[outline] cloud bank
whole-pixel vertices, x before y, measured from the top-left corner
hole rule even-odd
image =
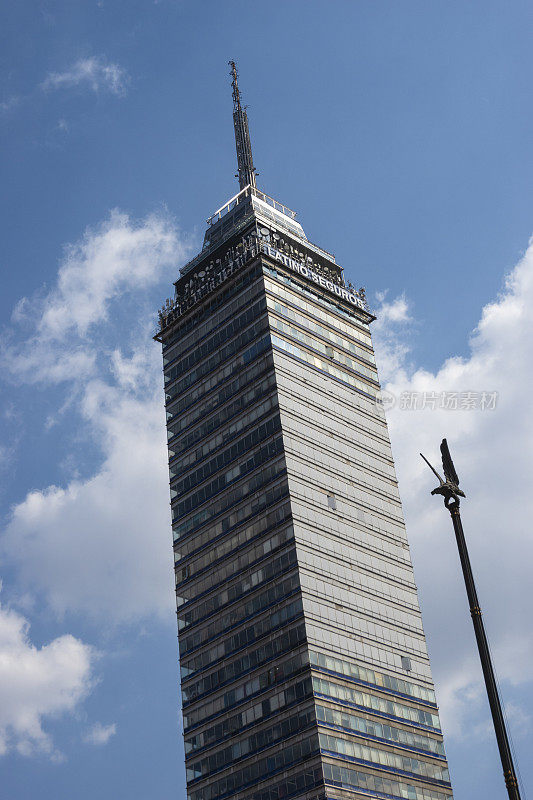
[[[160,352],[151,340],[151,310],[144,305],[147,294],[164,280],[169,287],[189,246],[166,216],[153,216],[137,222],[118,212],[66,250],[55,286],[43,297],[20,302],[13,322],[33,320],[31,336],[14,338],[4,346],[4,367],[20,383],[61,384],[78,399],[72,410],[87,436],[100,448],[102,460],[89,478],[33,490],[14,508],[3,539],[3,555],[15,570],[21,592],[34,593],[58,618],[72,612],[111,625],[137,622],[152,617],[172,618],[171,554]],[[464,521],[500,677],[506,687],[520,687],[533,678],[533,632],[528,605],[524,600],[533,548],[530,532],[533,430],[529,410],[528,381],[533,369],[533,247],[532,243],[506,280],[501,295],[483,310],[466,358],[451,357],[434,371],[411,366],[407,333],[413,316],[406,298],[382,299],[374,332],[378,360],[387,391],[399,400],[388,417],[433,662],[446,732],[460,738],[466,731],[487,729],[481,678],[449,517],[429,493],[433,479],[417,454],[421,451],[435,461],[441,436],[447,436],[468,497],[464,504]],[[400,397],[413,394],[497,391],[496,408],[463,410],[401,408]]]
[[[397,402],[387,415],[418,583],[421,589],[425,627],[429,636],[433,667],[439,683],[443,720],[448,733],[463,736],[477,715],[485,713],[483,685],[451,523],[439,499],[428,495],[436,481],[418,455],[421,451],[440,468],[439,440],[447,438],[467,499],[462,502],[462,514],[485,618],[499,675],[508,688],[523,685],[533,680],[533,632],[528,595],[533,547],[531,532],[533,469],[532,465],[533,437],[530,394],[533,360],[533,239],[521,260],[506,278],[501,295],[483,309],[479,323],[471,336],[469,357],[449,357],[437,371],[410,367],[408,340],[409,314],[402,299],[392,316],[385,307],[385,323],[376,329],[377,366],[385,366],[385,388]],[[497,392],[497,406],[481,409],[482,392]],[[439,408],[442,398],[451,398],[455,392],[458,408]],[[478,400],[470,409],[464,399],[469,394]]]
[[[44,297],[23,300],[17,307],[14,318],[32,331],[29,337],[6,343],[2,360],[12,379],[20,383],[64,384],[83,434],[102,452],[101,466],[86,480],[74,478],[64,486],[49,486],[29,492],[24,500],[13,508],[1,547],[9,564],[15,567],[21,587],[29,587],[60,619],[68,612],[80,613],[112,625],[136,620],[152,615],[166,615],[173,606],[169,514],[168,473],[166,464],[163,395],[159,348],[152,340],[153,308],[145,308],[145,294],[164,278],[169,288],[189,247],[168,217],[156,214],[135,222],[123,213],[114,212],[100,226],[86,232],[82,240],[66,249],[55,286]]]

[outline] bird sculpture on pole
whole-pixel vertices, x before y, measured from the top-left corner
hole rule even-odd
[[[457,544],[479,653],[500,756],[509,800],[520,800],[520,792],[504,717],[499,695],[475,584],[459,509],[461,497],[465,498],[465,494],[459,487],[459,479],[452,460],[446,439],[443,439],[440,446],[445,481],[422,453],[423,459],[439,480],[439,486],[432,490],[431,494],[443,496],[445,506],[451,514]]]
[[[446,439],[443,439],[440,448],[441,452],[443,469],[446,480],[445,482],[435,468],[430,463],[423,454],[420,454],[423,459],[439,480],[440,485],[431,492],[432,495],[439,494],[443,495],[446,508],[448,508],[451,501],[459,497],[467,497],[459,487],[459,479],[450,454]]]

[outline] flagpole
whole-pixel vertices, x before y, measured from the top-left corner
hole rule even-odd
[[[492,717],[509,800],[521,800],[512,754],[486,634],[461,518],[460,511],[460,496],[466,496],[459,488],[459,480],[450,455],[446,439],[441,442],[441,452],[446,482],[442,478],[426,459],[422,456],[440,481],[440,486],[433,490],[431,494],[441,494],[444,500],[444,504],[450,513],[454,529],[466,590]]]
[[[478,598],[462,524],[459,507],[459,500],[455,499],[445,504],[451,515],[468,598],[469,605],[486,687],[490,707],[509,800],[520,800],[520,794],[509,741],[489,648],[480,605]]]

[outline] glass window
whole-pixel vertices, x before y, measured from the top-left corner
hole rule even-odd
[[[247,564],[255,560],[255,553],[260,558],[282,546],[293,538],[292,524],[276,534],[272,529],[292,516],[288,503],[259,516],[245,527],[221,539],[221,534],[225,534],[224,520],[219,521],[214,528],[184,542],[176,543],[174,548],[176,565],[191,554],[194,558],[189,563],[189,573],[191,578],[209,568],[209,574],[200,581],[196,581],[185,599],[193,599],[209,588],[227,579],[230,575],[239,571]],[[269,535],[267,539],[255,545],[251,551],[247,548],[248,543],[263,537],[266,531]],[[265,507],[267,500],[265,495],[260,509]],[[208,542],[210,546],[207,550],[204,546]],[[225,563],[216,565],[225,558]],[[233,558],[227,560],[229,553]],[[279,499],[279,494],[274,500]]]
[[[351,713],[347,709],[341,710],[318,704],[316,708],[319,722],[346,730],[360,733],[372,738],[393,742],[397,744],[438,755],[444,757],[444,746],[441,740],[425,735],[374,720]]]
[[[240,479],[246,474],[256,469],[264,463],[283,453],[283,438],[279,437],[262,446],[245,461],[242,461],[234,467],[221,474],[217,478],[191,494],[186,498],[176,503],[172,509],[172,518],[173,522],[188,514],[224,489]],[[262,473],[258,473],[233,492],[226,492],[224,496],[225,507],[230,506],[232,498],[238,499],[245,491],[244,487],[254,487],[254,479],[260,480]],[[212,505],[207,513],[214,517]],[[193,519],[200,515],[196,514]]]
[[[273,754],[260,759],[241,769],[231,770],[223,780],[214,781],[197,792],[190,789],[189,793],[192,800],[218,800],[264,779],[266,775],[275,773],[285,769],[292,764],[299,762],[318,752],[318,737],[314,733],[312,736],[294,744],[277,749]],[[191,775],[191,780],[195,779]]]
[[[243,598],[248,594],[268,581],[281,574],[288,573],[296,563],[296,550],[292,548],[286,552],[266,563],[262,563],[257,569],[251,571],[235,583],[228,585],[226,580],[224,589],[197,603],[191,609],[189,604],[178,611],[178,619],[179,629],[183,630],[195,624],[231,603]],[[195,587],[197,596],[200,595],[198,581]],[[219,570],[217,576],[220,582],[221,574],[227,572]],[[255,554],[253,549],[251,554]]]
[[[212,412],[217,405],[221,405],[230,398],[267,371],[273,367],[272,357],[270,353],[260,358],[248,368],[243,370],[239,364],[240,373],[234,377],[237,368],[235,363],[227,364],[220,368],[193,387],[191,391],[181,397],[176,401],[167,401],[167,421],[181,414],[185,411],[189,411],[187,418],[187,424],[191,424],[201,417]],[[226,382],[232,378],[231,383]]]
[[[439,781],[449,782],[449,773],[447,768],[421,759],[396,754],[363,744],[320,732],[319,737],[321,749],[343,756],[388,767],[405,772]]]
[[[174,335],[163,349],[163,363],[165,367],[176,358],[185,353],[187,349],[200,343],[203,338],[208,335],[216,328],[222,325],[260,295],[262,287],[260,282],[256,281],[254,285],[241,293],[234,299],[224,304],[219,311],[215,311],[203,322],[199,322],[191,329],[178,336]]]
[[[365,365],[340,351],[334,352],[332,347],[326,344],[322,341],[300,329],[271,315],[270,320],[270,328],[289,337],[315,350],[330,359],[334,358],[337,362],[346,366],[350,369],[359,373],[375,383],[378,383],[377,373],[376,369]]]
[[[272,335],[272,342],[274,346],[310,365],[317,368],[353,388],[372,398],[379,397],[379,390],[369,384],[363,382],[350,373],[336,366],[332,363],[316,356],[304,349],[276,335]]]
[[[217,614],[213,621],[188,635],[180,634],[179,641],[179,648],[180,656],[193,651],[201,647],[207,642],[214,641],[222,632],[232,630],[245,620],[261,613],[293,595],[299,588],[299,580],[296,572],[282,581],[278,581],[264,591],[244,602],[240,603],[225,614]],[[286,615],[281,614],[278,620],[278,611],[270,616],[269,624],[276,621],[281,622]],[[257,639],[257,631],[263,629],[265,623],[257,623],[254,627],[253,637]],[[237,638],[234,634],[231,639],[237,643]],[[290,614],[294,616],[292,610]]]
[[[367,668],[362,667],[354,663],[333,657],[327,654],[310,651],[310,661],[313,666],[338,673],[349,678],[387,689],[391,691],[411,696],[436,707],[436,699],[433,689]]]
[[[275,416],[263,423],[236,442],[216,455],[179,481],[173,480],[171,484],[171,500],[188,492],[195,486],[202,482],[277,432],[281,426],[280,417],[278,413]],[[248,470],[249,463],[247,459],[238,465],[237,476]],[[179,469],[180,462],[183,467],[188,466],[186,457],[176,464]],[[198,453],[199,460],[202,454]],[[235,469],[230,472],[235,472]]]
[[[281,719],[276,719],[275,724],[261,729],[241,739],[234,741],[228,747],[221,747],[214,752],[187,767],[190,780],[206,776],[233,764],[237,761],[247,757],[256,751],[270,746],[281,740],[285,740],[297,733],[304,731],[311,726],[315,719],[314,706],[298,710],[292,714]]]
[[[305,641],[305,628],[304,624],[298,624],[257,648],[248,650],[244,655],[239,655],[236,659],[225,662],[223,666],[219,666],[215,671],[204,674],[196,681],[183,685],[183,681],[187,680],[193,670],[187,663],[180,663],[180,669],[182,680],[182,694],[184,706],[195,701],[205,695],[217,691],[226,684],[236,681],[241,675],[252,671],[266,662],[276,659],[282,654],[293,649]],[[226,699],[229,705],[232,705],[244,697],[244,689],[242,685],[235,689],[233,695],[231,692],[226,694]],[[257,685],[257,691],[261,688]]]
[[[375,357],[368,337],[362,336],[360,331],[356,327],[347,325],[330,316],[323,315],[317,319],[310,315],[302,313],[289,305],[284,304],[269,296],[267,300],[268,308],[284,318],[293,322],[305,329],[350,352],[367,363],[375,365]],[[297,303],[298,298],[293,297],[293,302]],[[306,312],[309,307],[304,303]]]
[[[436,791],[394,780],[386,779],[366,773],[361,773],[353,769],[332,764],[324,763],[324,776],[327,783],[332,783],[340,786],[344,785],[367,790],[371,792],[378,792],[382,794],[391,795],[409,800],[452,800],[451,794],[444,791]]]
[[[419,725],[430,727],[440,732],[440,724],[438,715],[422,709],[416,708],[367,693],[350,687],[345,686],[314,676],[313,685],[315,691],[325,696],[334,698],[362,708],[368,708],[375,712],[411,721]]]
[[[302,600],[299,598],[287,604],[254,624],[231,635],[199,654],[187,660],[183,665],[189,675],[208,666],[212,666],[217,661],[247,647],[259,638],[276,629],[286,625],[301,616],[303,612]]]
[[[334,494],[327,494],[327,499],[328,507],[332,510],[336,510],[337,508],[336,499]]]
[[[288,276],[283,275],[264,265],[265,279],[265,285],[269,291],[291,303],[297,308],[306,312],[319,319],[323,319],[325,315],[334,322],[335,329],[342,331],[358,339],[372,349],[370,331],[368,325],[342,308],[327,301],[321,296],[316,295],[299,284],[295,284]],[[276,277],[276,281],[271,280],[268,276],[269,272]]]
[[[242,722],[251,722],[263,715],[267,715],[280,709],[285,705],[290,705],[312,695],[312,683],[309,677],[285,687],[280,691],[265,699],[264,692],[273,686],[282,684],[294,679],[295,675],[308,663],[306,652],[283,659],[279,648],[275,666],[270,664],[263,670],[239,685],[238,689],[233,688],[192,708],[188,708],[184,716],[184,727],[186,732],[190,729],[211,718],[218,717],[219,721],[205,739],[196,735],[195,740],[199,743],[192,748],[203,746],[219,735],[225,735],[228,726],[232,729],[236,719],[240,717]],[[257,704],[237,715],[227,717],[230,711],[257,695],[262,696]]]

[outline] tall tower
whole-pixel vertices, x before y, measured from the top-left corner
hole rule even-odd
[[[385,416],[379,402],[379,385],[370,332],[373,317],[363,293],[346,284],[333,255],[308,240],[294,212],[257,189],[246,114],[241,105],[235,65],[231,61],[239,192],[209,218],[202,251],[181,270],[173,296],[159,314],[163,353],[188,798],[192,800],[315,800],[371,797],[416,800],[448,800],[452,794]]]

